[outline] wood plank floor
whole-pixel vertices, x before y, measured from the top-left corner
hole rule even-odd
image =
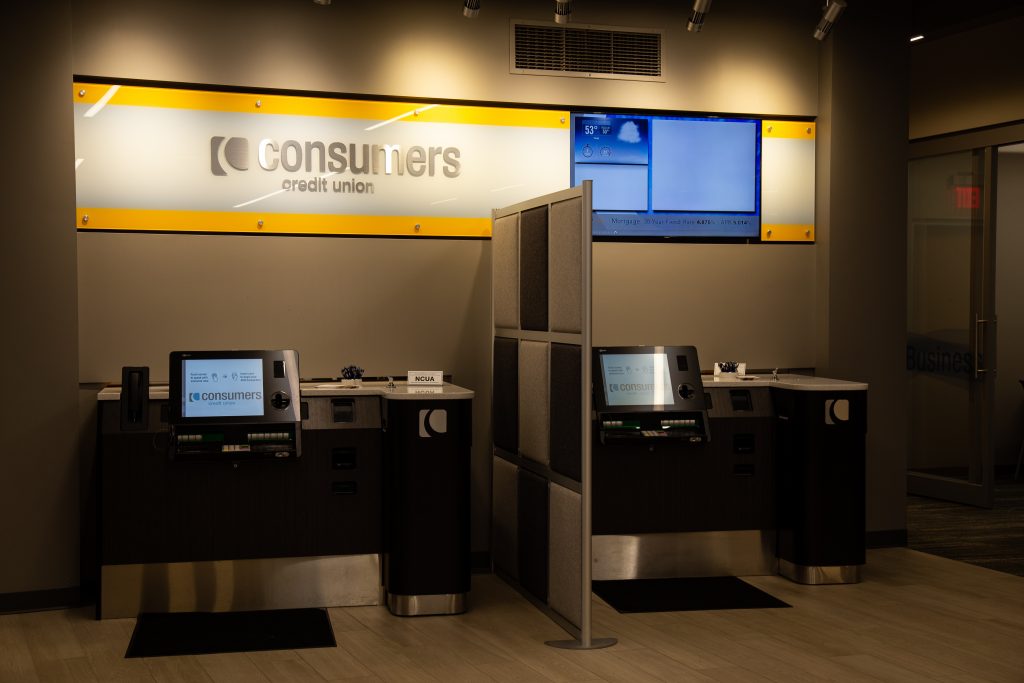
[[[91,608],[0,616],[0,678],[1,682],[40,681],[457,681],[775,681],[1024,682],[1024,578],[903,548],[870,550],[863,583],[846,586],[803,587],[776,576],[749,578],[749,582],[791,604],[792,609],[620,614],[594,598],[594,635],[618,637],[619,643],[611,648],[584,652],[553,649],[544,640],[565,638],[566,634],[496,576],[474,575],[470,612],[452,617],[395,618],[382,607],[338,608],[329,611],[339,647],[331,648],[142,659],[123,659],[135,620],[94,621]]]
[[[917,496],[907,496],[907,511],[908,546],[916,550],[1006,572],[1024,577],[1024,481],[996,480],[994,508],[985,509]]]

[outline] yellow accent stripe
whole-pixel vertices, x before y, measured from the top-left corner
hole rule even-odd
[[[816,124],[812,121],[780,121],[764,120],[762,123],[762,136],[765,137],[805,139],[814,140],[816,131]]]
[[[314,214],[119,209],[113,208],[79,208],[76,214],[77,228],[82,231],[97,230],[188,232],[297,234],[312,235],[361,235],[439,237],[477,237],[486,238],[491,236],[491,218],[392,216],[373,216]]]
[[[765,224],[763,223],[761,227],[761,238],[763,241],[780,242],[813,242],[815,238],[815,234],[814,225],[808,224]]]
[[[385,121],[434,104],[429,110],[400,119],[404,122],[448,123],[566,129],[569,125],[569,113],[565,111],[441,104],[429,102],[395,102],[221,92],[122,85],[106,106],[141,106],[259,114],[325,117]],[[112,87],[106,84],[74,83],[73,102],[92,105]]]

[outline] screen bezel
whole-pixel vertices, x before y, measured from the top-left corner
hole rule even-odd
[[[599,413],[633,413],[705,411],[705,398],[699,363],[695,346],[629,346],[627,347],[594,347],[592,351],[592,383],[594,410]],[[672,388],[673,404],[628,405],[609,405],[605,391],[601,359],[605,355],[645,355],[666,353]],[[677,391],[679,384],[688,384],[694,389],[694,396],[690,399],[683,399]],[[685,356],[687,360],[687,370],[678,370],[676,356]]]
[[[294,421],[295,407],[299,403],[297,355],[294,351],[240,350],[220,351],[172,351],[169,358],[169,381],[168,402],[170,423],[180,425],[254,424],[290,422]],[[183,415],[183,373],[185,360],[215,360],[245,359],[261,361],[263,373],[263,395],[264,411],[262,415],[187,417]],[[271,397],[275,391],[283,391],[289,395],[292,404],[287,409],[279,410],[271,406]],[[285,361],[285,377],[274,379],[274,361]]]
[[[749,234],[733,235],[712,231],[679,235],[663,234],[653,231],[647,234],[618,234],[614,235],[592,233],[592,239],[596,242],[637,242],[730,243],[761,243],[762,207],[762,118],[742,115],[719,115],[679,112],[605,109],[596,110],[571,110],[570,115],[570,145],[569,149],[570,181],[572,186],[578,185],[576,167],[576,142],[577,120],[584,117],[641,118],[646,120],[649,133],[653,127],[653,120],[683,120],[706,121],[710,123],[733,122],[747,122],[755,124],[755,169],[754,190],[755,208],[753,212],[730,211],[726,212],[656,212],[652,210],[624,212],[594,209],[593,214],[600,215],[654,216],[660,214],[687,215],[695,216],[713,213],[725,216],[738,215],[756,215],[755,227]],[[652,180],[648,174],[648,192]]]

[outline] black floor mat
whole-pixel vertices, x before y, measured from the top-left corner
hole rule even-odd
[[[594,581],[591,590],[620,613],[768,608],[791,607],[787,604],[736,577],[695,577],[683,578]]]
[[[125,658],[206,654],[228,652],[326,647],[337,646],[326,609],[299,609],[238,612],[143,613],[139,615],[132,637]]]

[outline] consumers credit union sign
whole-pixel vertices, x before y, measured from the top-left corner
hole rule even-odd
[[[564,111],[456,105],[433,102],[401,102],[258,94],[87,83],[74,83],[77,211],[78,230],[460,237],[489,237],[491,209],[569,187],[569,115]]]

